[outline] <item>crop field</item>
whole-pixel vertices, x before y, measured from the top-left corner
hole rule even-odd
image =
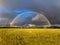
[[[60,45],[60,29],[42,29],[36,28],[32,29],[31,27],[30,29],[26,28],[28,29],[24,28],[25,29],[19,28],[0,28],[0,45]]]

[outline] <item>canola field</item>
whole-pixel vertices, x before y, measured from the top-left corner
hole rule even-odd
[[[24,28],[23,29],[21,28],[0,28],[0,45],[60,45],[60,29],[45,29],[33,28],[29,28],[31,29],[27,28],[28,29]]]

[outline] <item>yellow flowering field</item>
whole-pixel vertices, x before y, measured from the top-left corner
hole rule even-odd
[[[41,29],[43,28],[0,28],[0,45],[60,45],[60,29],[54,29],[52,28],[53,29],[47,28],[49,29],[45,28]]]

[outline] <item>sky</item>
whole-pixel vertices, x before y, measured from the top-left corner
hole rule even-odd
[[[45,12],[49,15],[46,16],[50,19],[48,20],[52,20],[50,21],[54,23],[59,23],[60,25],[60,19],[59,21],[60,18],[57,17],[60,17],[60,0],[0,0],[0,18],[2,14],[2,17],[7,18],[12,20],[16,15],[14,15],[18,12],[19,13],[20,10],[29,10],[27,9],[31,10],[29,9],[33,10],[34,8],[39,11],[44,10],[42,11]],[[42,10],[40,10],[40,9],[41,9]],[[59,13],[58,14],[58,12],[59,12]],[[17,15],[18,15],[19,14],[17,14]]]

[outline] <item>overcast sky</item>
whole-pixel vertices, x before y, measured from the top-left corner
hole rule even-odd
[[[21,9],[30,9],[31,6],[32,8],[36,8],[36,9],[38,8],[44,10],[44,11],[49,11],[46,13],[51,12],[52,13],[52,15],[49,16],[49,17],[52,17],[52,19],[54,20],[54,17],[53,16],[55,16],[56,20],[58,20],[60,24],[60,20],[57,18],[60,17],[60,16],[59,16],[60,14],[56,16],[54,15],[57,14],[57,13],[54,12],[55,11],[58,12],[58,10],[56,11],[56,9],[53,8],[54,7],[58,9],[59,8],[60,9],[60,0],[0,0],[0,15],[1,15],[1,13],[3,13],[3,16],[8,17],[9,19],[11,19],[11,21],[14,15],[13,15],[14,13],[12,13],[14,10],[21,10]],[[54,9],[54,11],[51,11],[52,9]],[[7,13],[9,13],[9,15],[7,15]],[[53,13],[56,13],[53,15]],[[57,21],[54,21],[57,22]],[[41,11],[39,10],[39,11]],[[35,7],[34,7],[35,6]],[[37,7],[37,8],[36,8]],[[11,13],[10,12],[11,12]],[[6,13],[6,14],[5,14]]]

